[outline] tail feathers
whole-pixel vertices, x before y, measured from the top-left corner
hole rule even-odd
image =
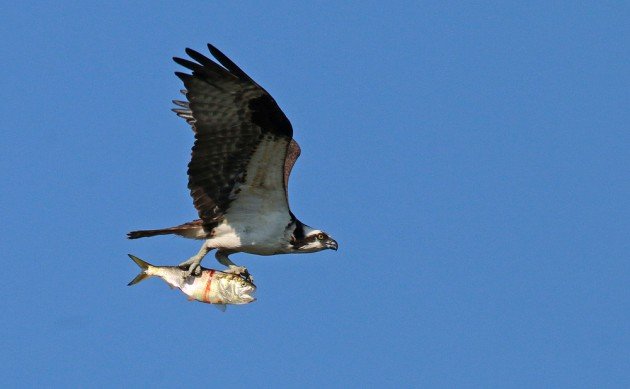
[[[127,234],[128,239],[135,239],[154,236],[173,234],[193,239],[204,239],[206,235],[203,229],[203,224],[202,220],[198,219],[178,226],[168,228],[151,230],[144,230],[132,231]]]
[[[174,234],[175,232],[172,228],[168,228],[166,229],[148,230],[144,230],[132,231],[127,234],[128,239],[135,239],[160,235]]]
[[[128,287],[136,284],[144,280],[145,279],[150,277],[151,276],[147,274],[148,267],[149,269],[150,264],[135,256],[131,254],[127,254],[142,270],[133,280],[128,283]]]

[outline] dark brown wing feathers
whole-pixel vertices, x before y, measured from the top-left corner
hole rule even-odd
[[[194,204],[197,209],[207,231],[214,227],[223,217],[235,195],[233,191],[236,185],[244,180],[249,160],[264,137],[287,143],[287,155],[285,159],[284,177],[278,177],[279,184],[286,188],[289,173],[299,153],[299,146],[292,141],[292,126],[273,98],[228,58],[213,46],[208,45],[209,50],[223,67],[193,49],[186,49],[186,53],[197,62],[174,57],[175,62],[191,70],[192,74],[176,72],[177,76],[183,81],[188,102],[175,100],[175,104],[180,107],[173,110],[191,125],[195,134],[195,142],[193,147],[191,160],[188,167],[189,187]]]
[[[214,46],[210,44],[206,44],[208,48],[211,53],[219,62],[222,65],[232,73],[241,79],[246,80],[253,84],[258,86],[258,84],[252,79],[243,71],[232,61]]]
[[[172,234],[178,235],[191,238],[198,238],[197,231],[201,228],[202,224],[202,220],[198,219],[178,226],[168,228],[151,230],[145,230],[131,231],[127,235],[129,239],[135,239],[154,236]]]

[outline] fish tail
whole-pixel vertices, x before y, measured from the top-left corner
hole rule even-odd
[[[142,270],[133,280],[128,283],[128,287],[136,284],[144,280],[145,279],[151,277],[149,276],[151,275],[147,274],[147,271],[152,265],[135,256],[131,254],[127,254]]]

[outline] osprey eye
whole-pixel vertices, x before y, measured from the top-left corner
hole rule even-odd
[[[319,240],[323,240],[324,239],[324,235],[320,233],[320,234],[317,235],[317,239]]]

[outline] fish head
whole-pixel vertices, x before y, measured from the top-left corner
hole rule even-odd
[[[254,297],[254,293],[256,293],[256,286],[250,282],[245,281],[241,278],[243,284],[239,288],[237,293],[240,300],[244,303],[251,303],[252,301],[256,301],[256,297]]]
[[[256,286],[252,283],[238,276],[238,280],[236,281],[237,285],[235,289],[235,293],[238,297],[243,303],[249,303],[255,301],[256,299],[254,296],[256,290]]]
[[[254,294],[256,290],[256,286],[252,283],[235,274],[227,274],[225,272],[220,284],[220,293],[225,302],[232,304],[246,304],[256,300]]]

